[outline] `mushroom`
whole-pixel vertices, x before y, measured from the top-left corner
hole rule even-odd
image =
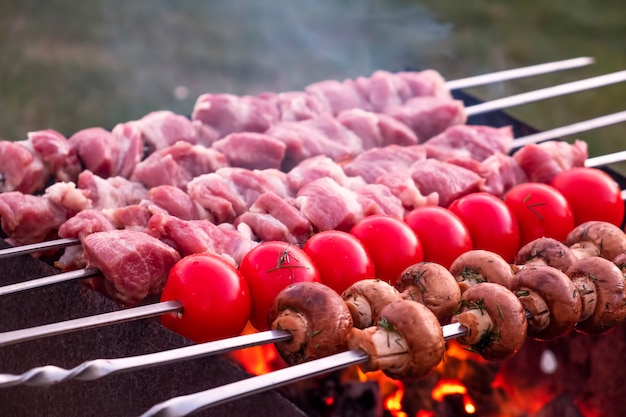
[[[508,262],[498,254],[484,250],[470,250],[457,258],[450,267],[450,271],[457,281],[462,293],[471,286],[480,283],[489,282],[499,284],[508,287],[513,275],[512,269]]]
[[[376,325],[365,329],[353,328],[348,337],[348,348],[353,349],[363,349],[369,356],[369,361],[359,365],[364,372],[381,370],[388,376],[395,379],[408,380],[417,380],[429,374],[443,359],[445,348],[444,338],[442,328],[435,315],[424,305],[408,300],[399,300],[387,305],[381,312],[381,319]]]
[[[519,271],[520,266],[535,265],[546,265],[551,266],[565,272],[573,262],[577,259],[571,249],[563,243],[553,238],[542,237],[534,240],[523,246],[518,252],[515,259],[515,263]]]
[[[452,322],[461,324],[468,329],[466,334],[457,338],[458,342],[469,347],[473,351],[479,354],[485,359],[493,361],[500,361],[514,354],[523,345],[527,331],[527,321],[523,305],[515,294],[500,284],[485,282],[470,287],[463,293],[459,310],[453,317]]]
[[[374,325],[380,318],[380,312],[385,306],[394,301],[402,299],[400,293],[391,285],[385,281],[377,279],[365,279],[356,282],[349,287],[341,294],[344,301],[351,313],[354,326],[361,329]]]
[[[610,260],[600,257],[586,257],[578,260],[572,264],[566,273],[574,283],[582,300],[582,312],[580,320],[575,329],[586,334],[599,334],[607,331],[623,321],[626,316],[626,294],[624,288],[624,276],[619,268]]]
[[[286,330],[292,334],[292,339],[274,344],[278,352],[287,364],[292,365],[345,351],[347,347],[347,336],[353,325],[351,314],[340,295],[330,288],[318,282],[298,282],[288,286],[279,293],[275,299],[269,312],[269,318],[272,330]]]
[[[623,231],[619,227],[607,222],[599,221],[589,221],[581,224],[571,231],[566,238],[564,243],[569,246],[577,258],[583,258],[589,256],[599,256],[611,260],[615,259],[618,255],[626,251],[626,236]]]
[[[406,268],[398,279],[395,285],[396,289],[400,292],[403,298],[419,302],[429,308],[436,316],[441,324],[445,324],[449,323],[457,307],[461,297],[461,291],[454,276],[443,266],[439,264],[431,262],[420,262]]]
[[[581,298],[576,287],[572,281],[565,273],[554,267],[543,265],[529,265],[514,275],[510,289],[518,297],[525,309],[532,316],[528,319],[528,335],[539,340],[551,340],[564,335],[573,330],[576,324],[580,320],[582,309]]]

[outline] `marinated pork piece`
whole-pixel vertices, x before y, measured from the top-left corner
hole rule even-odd
[[[601,221],[590,221],[581,224],[574,228],[567,236],[564,243],[569,246],[572,251],[577,258],[581,258],[591,256],[599,256],[611,260],[615,259],[620,254],[626,252],[626,236],[622,229],[610,223]]]
[[[414,132],[422,144],[435,136],[443,132],[451,126],[465,124],[467,119],[463,102],[459,100],[453,100],[445,98],[431,97],[423,96],[414,98],[401,105],[390,107],[385,110],[385,113],[405,124]]]
[[[436,71],[431,69],[420,71],[406,71],[398,72],[396,76],[403,78],[407,83],[411,89],[412,97],[431,96],[447,99],[451,99],[452,95],[446,85],[446,81],[441,74]]]
[[[43,162],[38,155],[30,151],[24,143],[18,142],[0,141],[0,193],[15,191],[27,194],[31,194],[44,188],[50,173],[45,167]]]
[[[262,241],[283,241],[300,245],[306,242],[312,234],[312,227],[310,223],[300,212],[295,206],[292,199],[286,199],[271,191],[267,191],[259,196],[249,210],[241,215],[234,221],[234,225],[237,226],[242,223],[247,224],[258,239]]]
[[[70,145],[76,150],[77,154],[85,169],[90,171],[99,176],[105,178],[118,175],[117,168],[120,155],[120,143],[117,137],[111,132],[100,127],[91,127],[79,131],[73,134],[69,139]]]
[[[477,125],[454,125],[446,129],[441,133],[433,137],[424,144],[427,153],[427,157],[441,160],[445,160],[449,158],[469,158],[481,162],[493,155],[498,154],[509,154],[514,138],[511,126],[503,127],[496,127]]]
[[[428,195],[437,192],[439,205],[446,207],[455,200],[463,196],[479,190],[484,183],[484,179],[475,173],[462,167],[433,159],[428,159],[414,163],[409,169],[413,180],[422,195]]]
[[[144,148],[143,133],[135,122],[129,122],[127,123],[118,123],[112,130],[112,134],[117,138],[119,145],[119,154],[115,170],[116,176],[120,176],[128,179],[132,174],[136,167],[142,160],[144,156]]]
[[[316,155],[325,155],[336,161],[341,161],[356,156],[363,150],[361,139],[354,133],[346,128],[335,118],[329,115],[321,115],[315,118],[297,122],[279,122],[271,127],[266,134],[284,142],[286,146],[285,155],[281,167],[286,173],[303,160]]]
[[[85,237],[82,241],[85,259],[88,261],[87,266],[96,268],[100,270],[105,279],[100,281],[103,285],[103,289],[107,295],[125,305],[131,305],[143,300],[148,294],[159,294],[162,290],[170,270],[181,257],[174,249],[155,238],[145,233],[128,230],[117,230],[113,231],[93,233]]]
[[[375,325],[381,318],[381,312],[383,308],[392,302],[401,300],[402,297],[396,288],[383,280],[375,279],[367,279],[358,281],[347,288],[341,295],[351,314],[354,327],[362,329]]]
[[[279,120],[278,109],[273,101],[265,98],[253,96],[240,96],[229,94],[202,94],[197,100],[194,106],[191,118],[202,122],[217,131],[220,138],[235,132],[254,132],[263,133]]]
[[[271,136],[265,134],[252,132],[240,132],[236,133],[232,133],[216,141],[212,144],[212,148],[225,155],[227,161],[230,166],[251,169],[280,169],[283,160],[285,155],[286,147],[285,143]]]
[[[381,176],[385,174],[405,171],[417,161],[422,161],[426,159],[426,151],[421,145],[408,146],[392,145],[381,148],[375,148],[364,151],[348,162],[343,165],[344,172],[349,176],[354,177],[360,176],[368,183],[374,183]]]
[[[223,154],[215,150],[199,145],[194,145],[180,141],[171,146],[157,150],[136,166],[130,179],[142,183],[145,187],[150,188],[160,185],[172,185],[184,189],[191,180],[201,175],[213,172],[228,165],[226,158]]]
[[[454,276],[444,266],[431,262],[421,262],[406,268],[396,282],[395,287],[401,294],[404,299],[415,301],[424,305],[433,312],[441,324],[448,324],[458,306],[461,296],[461,291]]]
[[[382,112],[389,107],[400,105],[412,97],[413,93],[410,86],[405,77],[386,71],[379,70],[374,72],[370,77],[357,77],[354,82],[361,95],[369,104],[372,111],[378,113]]]
[[[88,170],[84,170],[79,176],[77,185],[80,190],[84,190],[87,196],[91,201],[92,208],[97,209],[106,209],[123,207],[128,205],[137,204],[147,196],[147,190],[142,184],[117,176],[105,179]]]
[[[367,184],[355,190],[357,197],[357,201],[362,205],[362,211],[364,216],[379,214],[388,215],[403,219],[406,211],[401,200],[396,196],[390,188],[382,184]]]
[[[526,145],[512,155],[513,157],[528,176],[529,181],[549,183],[558,173],[576,167],[583,167],[588,156],[587,142],[577,140],[572,144],[561,141],[549,141],[538,144],[530,144]]]
[[[366,184],[361,177],[352,177],[347,175],[339,164],[327,156],[323,155],[319,155],[305,159],[293,168],[287,174],[287,181],[291,189],[296,192],[309,183],[317,179],[326,177],[332,179],[342,186],[355,190]]]
[[[216,224],[233,222],[240,215],[246,212],[248,207],[246,203],[240,195],[231,186],[228,180],[214,172],[196,177],[187,184],[187,192],[190,197],[208,211]]]
[[[302,91],[292,91],[277,94],[273,94],[270,98],[275,104],[278,110],[278,119],[281,121],[299,121],[313,118],[323,114],[330,114],[332,111],[330,104],[326,99],[319,96]],[[267,97],[271,93],[265,93],[260,96]]]
[[[110,220],[117,229],[123,229],[141,231],[145,231],[148,227],[149,221],[153,214],[158,213],[168,214],[165,210],[159,208],[146,200],[142,200],[139,204],[128,205],[123,207],[107,209],[102,209],[102,214],[109,218]]]
[[[304,186],[298,193],[295,202],[301,213],[309,220],[313,227],[314,231],[337,230],[349,231],[359,219],[363,217],[362,207],[355,192],[341,186],[329,178],[320,178]]]
[[[59,227],[58,234],[60,238],[77,238],[82,239],[88,235],[96,232],[111,231],[116,229],[116,227],[106,215],[102,211],[93,209],[85,209],[70,218]]]
[[[416,185],[411,172],[407,169],[402,171],[392,172],[382,175],[376,180],[376,184],[383,185],[390,190],[393,195],[398,198],[405,209],[410,210],[419,207],[429,205],[439,205],[439,195],[436,191],[424,196]]]
[[[362,95],[354,80],[347,79],[342,82],[335,80],[327,80],[316,82],[305,87],[305,92],[314,96],[323,102],[327,103],[327,105],[331,110],[331,114],[335,116],[343,111],[356,108],[360,108],[365,110],[370,111],[371,107],[366,98]]]
[[[523,305],[516,295],[502,285],[485,282],[469,288],[463,293],[458,313],[453,317],[452,322],[461,324],[468,329],[467,334],[456,339],[463,345],[467,346],[487,360],[494,361],[500,361],[515,354],[521,347],[525,340],[528,326]]]
[[[211,215],[198,203],[191,198],[188,194],[179,188],[169,185],[162,185],[150,189],[147,193],[146,198],[151,202],[168,213],[183,220],[190,220],[211,219]]]
[[[501,197],[508,191],[515,186],[522,183],[529,182],[527,174],[511,156],[504,154],[494,154],[483,161],[479,164],[477,172],[479,176],[485,180],[484,184],[480,186],[480,190]]]
[[[486,282],[496,283],[505,287],[509,288],[513,273],[511,266],[499,255],[490,251],[474,249],[459,256],[452,264],[449,269],[452,275],[455,277],[462,292],[475,285]]]
[[[184,257],[190,254],[208,252],[217,254],[236,266],[240,263],[242,259],[258,242],[252,241],[251,236],[242,232],[231,224],[216,225],[207,220],[195,220],[187,221],[162,213],[156,213],[149,219],[147,234],[155,237],[169,245]]]
[[[563,272],[556,268],[545,265],[526,265],[523,269],[515,274],[510,284],[510,290],[517,295],[525,309],[531,316],[528,320],[528,335],[539,340],[551,340],[565,335],[572,331],[581,317],[582,309],[581,298],[572,280]]]
[[[543,237],[534,240],[523,246],[518,252],[515,259],[515,264],[523,267],[531,265],[547,265],[556,268],[564,273],[577,258],[568,246],[552,238]]]
[[[275,344],[277,351],[287,364],[293,365],[338,353],[348,350],[347,336],[353,326],[351,314],[340,295],[330,288],[320,283],[314,282],[300,282],[292,284],[281,291],[276,297],[268,315],[272,330],[284,330],[292,333],[292,339]]]
[[[27,133],[28,142],[36,154],[40,157],[48,172],[52,174],[57,181],[71,182],[76,182],[79,174],[83,169],[77,155],[76,149],[71,146],[67,138],[57,131],[50,129],[36,131]],[[0,166],[5,166],[3,162]]]
[[[369,356],[369,361],[359,366],[365,372],[381,370],[388,376],[395,379],[410,381],[421,379],[427,375],[443,360],[445,345],[442,328],[434,314],[424,305],[408,300],[401,300],[390,303],[380,311],[381,318],[374,326],[361,330],[354,327],[348,335],[348,348],[353,349],[363,349]]]
[[[366,150],[374,148],[378,148],[393,144],[404,146],[417,145],[418,139],[414,132],[407,126],[396,119],[383,113],[375,113],[366,111],[362,109],[352,109],[341,112],[336,119],[344,126],[356,134],[361,139],[363,149]]]
[[[199,144],[198,133],[188,118],[182,115],[176,114],[168,110],[159,110],[147,114],[140,119],[132,122],[141,132],[144,145],[149,149],[148,153],[171,146],[180,141],[194,145]]]
[[[619,268],[610,260],[596,256],[581,258],[574,262],[566,272],[576,287],[582,302],[583,307],[580,320],[576,325],[576,331],[587,334],[599,334],[607,332],[623,322],[626,317],[626,295],[624,287],[624,276]]]

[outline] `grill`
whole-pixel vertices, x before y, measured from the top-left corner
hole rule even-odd
[[[239,365],[224,357],[219,355],[112,375],[92,382],[69,381],[47,388],[20,386],[0,389],[0,407],[6,415],[33,416],[139,415],[154,405],[172,398],[224,385],[250,377]],[[3,373],[19,374],[48,363],[65,368],[72,368],[87,360],[139,355],[192,345],[190,341],[162,327],[156,318],[126,322],[47,338],[33,340],[0,348],[0,361]],[[0,331],[4,332],[41,325],[44,317],[46,324],[120,310],[120,306],[102,295],[74,282],[70,282],[24,292],[6,295],[0,300],[0,311],[4,319],[0,323]],[[277,391],[270,390],[263,394],[231,401],[194,414],[200,416],[274,415],[305,416],[304,412]],[[0,260],[0,285],[8,285],[58,273],[44,257],[39,260],[25,255]],[[517,138],[538,132],[532,126],[508,116],[505,112],[497,110],[470,116],[467,124],[498,126],[512,126]],[[469,106],[482,104],[479,100],[458,89],[453,95]],[[616,180],[622,188],[626,188],[626,178],[608,168],[601,168]],[[11,246],[0,240],[0,249]]]

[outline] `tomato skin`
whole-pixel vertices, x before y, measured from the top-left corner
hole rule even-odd
[[[347,232],[332,230],[316,233],[304,244],[303,249],[311,258],[319,270],[322,283],[333,289],[340,294],[352,284],[360,280],[375,277],[375,271],[374,264],[364,245],[353,235]]]
[[[470,233],[467,227],[458,216],[448,209],[440,206],[424,206],[413,209],[405,216],[404,220],[413,230],[422,244],[424,255],[424,261],[437,263],[447,268],[449,268],[454,260],[462,254],[472,249],[472,242]]]
[[[373,261],[376,273],[376,278],[393,283],[407,267],[419,262],[423,261],[423,250],[422,245],[417,236],[410,227],[402,219],[384,215],[373,215],[363,218],[356,223],[349,232],[362,242]]]
[[[305,281],[312,282],[321,282],[320,273],[310,257],[300,248],[286,242],[278,241],[269,241],[259,244],[245,255],[239,267],[241,273],[249,283],[252,299],[250,322],[259,331],[269,330],[270,326],[268,322],[268,313],[277,294],[287,286],[293,283]]]
[[[540,237],[548,237],[563,242],[569,233],[574,227],[574,216],[570,205],[566,198],[555,188],[549,185],[542,183],[529,182],[520,184],[510,189],[503,198],[508,207],[512,210],[519,223],[520,233],[520,245],[522,246]]]
[[[518,222],[514,214],[504,202],[503,200],[491,194],[484,192],[479,192],[466,195],[452,202],[448,208],[460,218],[467,227],[472,238],[473,249],[481,249],[493,252],[503,257],[507,262],[512,262],[520,246],[520,234]]]
[[[573,212],[575,226],[588,221],[605,221],[621,227],[624,217],[625,208],[619,185],[604,171],[594,168],[577,167],[560,173],[549,184],[560,191],[570,204]]]
[[[250,291],[247,283],[235,267],[219,256],[210,254],[193,254],[181,259],[170,272],[167,282],[161,296],[161,301],[177,300],[183,303],[184,308],[182,313],[168,313],[161,317],[162,324],[172,330],[195,342],[199,343],[231,337],[239,335],[245,327],[249,319],[251,304]]]

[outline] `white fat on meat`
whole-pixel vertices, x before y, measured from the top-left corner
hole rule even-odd
[[[256,132],[263,133],[278,120],[278,109],[272,101],[261,97],[251,96],[239,96],[231,94],[204,94],[199,96],[194,106],[191,119],[198,120],[214,129],[220,138],[235,132]]]
[[[411,176],[417,187],[423,195],[428,195],[432,193],[437,193],[439,199],[438,204],[446,208],[454,200],[470,193],[478,191],[486,181],[473,171],[457,165],[433,159],[427,159],[416,163],[410,167]]]
[[[405,124],[416,134],[420,142],[423,143],[444,131],[451,126],[465,124],[467,120],[464,104],[461,100],[454,100],[437,97],[429,97],[426,96],[414,98],[401,105],[389,107],[385,111],[385,113]]]
[[[337,117],[337,120],[348,129],[355,133],[361,140],[363,149],[366,150],[394,144],[405,146],[414,145],[418,143],[418,139],[414,132],[405,124],[386,114],[369,112],[361,109],[352,109],[341,112]]]
[[[530,181],[548,183],[558,174],[563,171],[576,167],[584,167],[588,154],[588,147],[585,141],[575,140],[573,144],[561,141],[549,141],[538,144],[530,144],[526,145],[512,155],[519,165],[526,173]]]
[[[0,141],[0,192],[5,192],[16,191],[30,194],[42,190],[45,186],[50,174],[44,165],[43,161],[35,152],[30,149],[30,145],[25,141],[16,142],[4,141]]]
[[[377,177],[376,184],[384,185],[401,203],[404,208],[408,210],[423,206],[439,204],[439,195],[436,191],[425,195],[421,193],[412,177],[411,173],[408,169],[390,172]]]
[[[49,186],[45,191],[44,196],[52,201],[59,206],[64,208],[69,213],[77,213],[94,207],[94,202],[89,191],[85,189],[78,188],[76,184],[72,182],[58,182]]]
[[[78,188],[87,191],[88,195],[92,202],[92,208],[99,209],[124,207],[128,205],[135,204],[146,198],[147,192],[146,188],[142,184],[120,177],[102,178],[87,170],[79,174],[78,184]]]
[[[429,140],[423,145],[427,153],[427,157],[440,160],[445,160],[449,158],[470,158],[480,162],[495,154],[507,154],[510,152],[514,138],[511,126],[503,127],[494,127],[478,125],[456,125],[448,128],[444,131]]]
[[[286,199],[270,191],[259,196],[255,203],[251,206],[249,210],[238,217],[234,223],[235,225],[246,224],[258,239],[264,241],[283,241],[295,244],[304,244],[312,234],[312,226],[306,217],[296,208],[295,203],[292,199]]]
[[[378,177],[390,173],[406,170],[417,161],[421,161],[426,159],[426,150],[420,145],[407,146],[393,145],[389,145],[383,148],[373,148],[360,154],[350,161],[343,165],[343,169],[346,174],[353,177],[360,177],[368,183],[373,183],[377,181]]]
[[[244,256],[258,243],[253,241],[249,234],[228,223],[216,225],[207,220],[198,220],[186,221],[166,214],[156,213],[150,220],[147,232],[177,250],[183,257],[191,254],[208,252],[217,254],[235,266],[239,265]]]
[[[141,183],[148,188],[164,185],[172,185],[184,189],[191,180],[203,174],[211,173],[222,167],[228,166],[226,158],[223,154],[213,149],[180,141],[168,147],[158,150],[137,165],[130,179]]]
[[[333,230],[334,229],[338,230],[349,231],[360,218],[364,217],[361,204],[359,203],[357,194],[353,191],[341,186],[333,180],[329,178],[320,178],[309,183],[299,190],[295,202],[300,211],[309,221],[312,225],[315,231]]]
[[[323,155],[320,155],[305,159],[287,173],[287,180],[289,185],[292,190],[297,191],[307,184],[317,179],[326,177],[332,179],[342,186],[352,189],[357,189],[366,184],[362,178],[357,176],[351,177],[346,174],[342,166],[327,156]]]
[[[127,230],[116,230],[112,231],[92,233],[84,238],[82,242],[87,266],[99,269],[106,279],[98,281],[104,285],[101,289],[112,298],[126,305],[131,305],[141,301],[150,294],[159,294],[163,289],[170,270],[181,257],[178,252],[158,239],[142,232]]]
[[[286,146],[284,142],[266,134],[251,132],[240,132],[230,134],[214,142],[212,148],[221,153],[226,157],[227,161],[230,166],[251,169],[279,169],[285,156]]]

